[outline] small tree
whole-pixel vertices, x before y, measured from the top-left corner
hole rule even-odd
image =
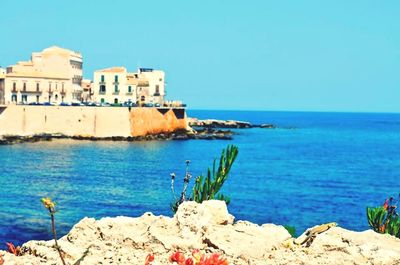
[[[230,145],[225,149],[223,149],[219,160],[218,168],[216,165],[216,158],[214,161],[212,169],[208,168],[207,175],[205,176],[201,175],[197,177],[193,187],[191,195],[188,198],[186,194],[190,180],[192,176],[189,172],[189,167],[190,161],[186,160],[186,169],[183,188],[179,199],[175,196],[174,183],[176,177],[174,173],[171,174],[171,188],[174,198],[174,200],[171,205],[173,212],[176,212],[180,204],[188,200],[200,203],[204,201],[214,199],[223,200],[229,205],[230,198],[220,193],[221,188],[227,179],[232,166],[238,154],[238,146]]]

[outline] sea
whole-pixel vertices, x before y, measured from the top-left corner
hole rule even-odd
[[[235,130],[234,140],[195,140],[126,142],[61,140],[0,146],[0,221],[0,248],[5,248],[5,241],[19,245],[29,240],[49,240],[51,236],[49,215],[40,202],[41,197],[51,197],[57,204],[56,222],[58,235],[63,236],[83,217],[100,218],[110,216],[140,216],[147,211],[158,215],[173,216],[170,206],[172,198],[170,173],[176,173],[176,189],[179,196],[185,172],[185,161],[190,159],[189,172],[194,177],[205,173],[228,145],[238,145],[239,153],[221,193],[232,198],[228,208],[237,220],[247,220],[258,224],[271,223],[296,227],[297,234],[314,225],[330,222],[337,222],[339,226],[358,231],[367,230],[366,207],[383,205],[385,198],[398,195],[400,191],[400,114],[373,113],[284,112],[188,110],[188,116],[200,118],[229,119],[248,121],[254,124],[270,123],[276,125],[275,129],[252,128]]]

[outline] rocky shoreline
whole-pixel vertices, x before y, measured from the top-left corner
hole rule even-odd
[[[194,131],[193,130],[187,131],[178,131],[171,133],[164,133],[152,135],[140,136],[134,137],[130,136],[126,137],[121,136],[107,137],[98,137],[79,135],[70,136],[61,134],[39,134],[23,136],[15,135],[6,135],[0,136],[0,145],[8,145],[22,143],[30,143],[44,141],[51,141],[54,139],[67,139],[78,140],[101,141],[125,141],[129,142],[140,141],[168,140],[232,140],[233,131],[227,130],[201,129]]]
[[[156,216],[148,212],[137,218],[126,217],[104,218],[97,220],[90,218],[85,218],[75,225],[70,232],[58,241],[67,264],[130,264],[144,264],[146,256],[150,253],[154,254],[154,261],[150,264],[173,264],[168,260],[170,255],[176,251],[189,255],[193,250],[197,249],[204,253],[218,253],[229,261],[229,264],[241,265],[276,264],[286,265],[293,264],[330,264],[334,265],[347,264],[378,264],[389,265],[400,264],[400,240],[392,236],[375,233],[371,230],[360,232],[350,231],[339,227],[329,226],[322,230],[318,230],[321,226],[308,230],[297,239],[293,238],[284,227],[272,224],[257,225],[246,221],[234,221],[234,217],[228,213],[227,207],[223,201],[207,201],[200,204],[193,202],[187,202],[181,205],[174,217]],[[60,264],[58,252],[54,247],[54,241],[30,241],[22,245],[20,255],[16,256],[0,250],[6,265],[11,264],[19,265],[26,264]],[[307,244],[302,244],[303,238],[308,239],[310,234],[314,235]],[[320,231],[313,234],[309,231]]]
[[[249,122],[244,121],[230,120],[224,120],[210,119],[200,120],[196,118],[187,118],[189,126],[196,128],[225,128],[238,129],[259,128],[263,128],[272,129],[276,128],[276,126],[272,124],[253,124]]]

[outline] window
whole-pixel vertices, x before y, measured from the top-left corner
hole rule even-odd
[[[49,83],[49,90],[51,90],[51,85],[53,84]]]
[[[49,95],[49,102],[51,102],[51,95]]]
[[[40,90],[40,86],[39,83],[36,83],[36,90],[39,91]]]
[[[145,96],[141,96],[141,101],[145,101]]]
[[[26,83],[24,81],[23,86],[23,90],[26,91]]]
[[[156,94],[159,94],[159,85],[156,85]]]
[[[58,89],[58,84],[57,82],[55,86],[56,90]]]
[[[118,80],[118,75],[115,75],[115,81],[117,84]]]
[[[64,90],[64,83],[62,83],[62,90]]]
[[[105,93],[106,91],[106,86],[104,85],[100,85],[100,93]]]
[[[27,102],[27,95],[22,95],[22,96],[21,99],[22,97],[22,102]]]
[[[118,91],[118,84],[117,86],[116,84],[114,89],[117,94]]]
[[[105,99],[103,98],[101,98],[101,103],[104,103],[105,101]]]
[[[55,99],[57,102],[58,99],[58,95],[55,95]]]
[[[104,75],[101,75],[101,82],[105,82],[105,78]]]
[[[12,103],[13,102],[17,102],[17,95],[12,95],[11,98]]]
[[[62,96],[61,99],[62,102],[64,102],[64,96]]]
[[[131,86],[128,86],[128,93],[131,93],[132,91],[132,90]]]
[[[39,95],[36,95],[36,102],[39,103]]]
[[[114,101],[115,104],[118,104],[118,98],[115,98]]]
[[[16,82],[13,82],[13,90],[16,90]]]

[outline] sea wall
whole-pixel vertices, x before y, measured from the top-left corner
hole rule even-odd
[[[67,136],[94,137],[118,137],[141,136],[163,133],[168,133],[187,128],[186,114],[184,109],[159,108],[137,108],[117,107],[59,106],[33,106],[11,105],[6,107],[0,108],[0,135],[12,135],[23,136],[43,134],[58,134]]]

